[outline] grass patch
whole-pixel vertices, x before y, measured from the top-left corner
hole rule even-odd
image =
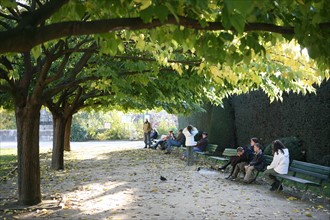
[[[0,180],[6,179],[6,178],[10,173],[17,165],[17,149],[15,148],[1,148],[0,151]]]

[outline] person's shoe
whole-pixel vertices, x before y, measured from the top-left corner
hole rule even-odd
[[[220,166],[218,169],[219,171],[224,170],[227,168],[224,166]]]
[[[282,191],[283,189],[283,187],[281,183],[280,185],[277,189],[278,191]]]
[[[277,182],[274,182],[271,186],[270,191],[274,191],[277,190],[278,185]]]
[[[183,156],[179,159],[184,160],[185,160],[185,157]]]
[[[147,148],[147,146],[146,146],[143,148]]]
[[[232,176],[230,176],[226,179],[234,181],[236,180],[236,177]]]
[[[171,154],[171,152],[170,151],[166,151],[165,154]]]
[[[224,179],[230,179],[232,177],[230,176],[229,176]]]

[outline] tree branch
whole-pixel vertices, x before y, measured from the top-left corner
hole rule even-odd
[[[179,17],[179,22],[177,22],[174,16],[169,16],[167,20],[163,23],[159,20],[156,19],[149,23],[145,23],[139,18],[127,18],[109,19],[85,22],[81,21],[64,22],[56,23],[41,27],[29,27],[0,32],[0,42],[2,42],[0,49],[0,53],[13,52],[19,52],[28,51],[35,46],[45,42],[63,37],[94,34],[107,33],[113,31],[123,30],[125,29],[130,30],[149,29],[166,25],[181,25],[187,28],[190,28],[198,30],[225,30],[221,22],[208,22],[206,26],[201,25],[198,20],[183,17]],[[245,25],[245,32],[254,31],[267,31],[281,34],[294,35],[294,27],[283,27],[272,24],[260,23],[251,23]],[[325,28],[329,28],[330,24],[324,23],[319,26]],[[61,0],[62,4],[66,0]]]
[[[21,30],[23,28],[27,26],[31,27],[35,27],[43,22],[50,17],[57,11],[65,4],[70,0],[50,0],[42,6],[39,9],[32,12],[27,15],[20,21],[18,25],[15,29]]]

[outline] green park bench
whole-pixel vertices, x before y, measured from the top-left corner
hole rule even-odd
[[[330,167],[326,166],[299,161],[295,160],[293,160],[290,165],[289,168],[289,173],[287,174],[280,174],[274,175],[277,177],[281,179],[281,184],[285,180],[291,181],[295,183],[303,184],[306,187],[304,188],[305,192],[302,198],[303,200],[309,187],[310,186],[321,187],[321,192],[323,196],[323,190],[322,183],[325,181],[330,182]]]
[[[287,174],[276,174],[275,176],[281,179],[281,184],[285,180],[294,182],[295,184],[300,183],[298,184],[302,184],[306,187],[304,189],[305,193],[302,197],[303,200],[309,187],[310,186],[321,187],[321,192],[323,196],[323,189],[322,184],[325,182],[330,182],[330,167],[316,164],[293,160],[290,164],[289,169],[289,173]],[[269,155],[265,155],[265,168],[272,162],[273,158],[273,157]],[[256,176],[259,176],[257,175],[261,172],[258,172]]]
[[[208,144],[205,150],[206,151],[200,152],[194,152],[198,155],[208,156],[213,155],[216,150],[218,145],[214,144]]]
[[[230,160],[228,159],[232,156],[236,156],[237,154],[237,149],[231,148],[225,148],[225,149],[222,154],[222,156],[211,156],[208,158],[218,161],[222,161],[226,162]]]

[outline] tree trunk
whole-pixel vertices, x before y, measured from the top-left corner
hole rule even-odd
[[[16,113],[17,134],[18,176],[18,202],[23,205],[33,205],[37,204],[41,202],[40,179],[40,172],[39,149],[39,133],[40,115],[41,105],[36,104],[32,104],[32,102],[28,102],[24,107],[20,107],[16,106],[15,115]]]
[[[51,169],[58,170],[64,169],[64,136],[65,132],[66,120],[64,117],[56,115],[53,114],[53,147],[52,156]]]
[[[71,150],[70,145],[70,139],[71,131],[72,119],[72,115],[70,116],[69,117],[67,121],[65,129],[64,144],[64,149],[65,151],[69,151]]]

